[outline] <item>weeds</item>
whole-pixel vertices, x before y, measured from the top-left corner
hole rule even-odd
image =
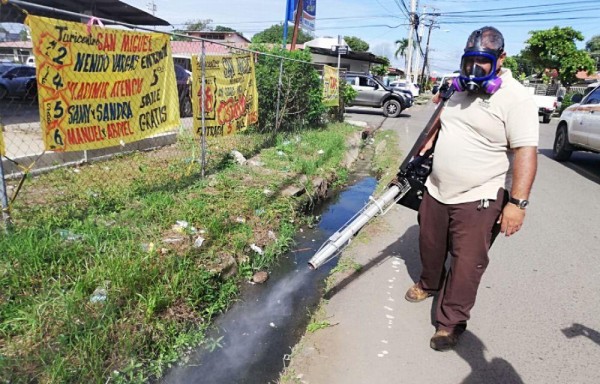
[[[68,383],[141,382],[161,375],[166,366],[176,360],[188,349],[204,341],[206,329],[215,316],[227,309],[237,295],[240,282],[276,262],[278,256],[290,247],[296,229],[303,219],[298,211],[303,201],[282,196],[278,193],[302,174],[334,179],[344,175],[338,168],[345,151],[345,138],[354,128],[338,123],[325,130],[308,131],[276,138],[276,147],[261,149],[267,138],[259,134],[230,137],[210,143],[207,171],[210,177],[199,178],[198,152],[190,139],[185,137],[176,145],[155,152],[130,154],[108,162],[60,170],[31,179],[13,209],[17,227],[11,235],[0,237],[0,365],[0,377],[12,383]],[[235,148],[247,157],[258,155],[263,167],[242,166],[232,162],[228,154]],[[259,255],[248,247],[254,242],[265,251]],[[188,222],[188,227],[173,226],[179,221]],[[199,236],[203,239],[200,247],[193,246]],[[219,348],[219,339],[206,342]]]

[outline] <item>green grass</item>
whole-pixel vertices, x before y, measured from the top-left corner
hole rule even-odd
[[[377,176],[380,181],[375,192],[376,195],[382,192],[386,188],[388,183],[396,176],[400,165],[403,159],[399,149],[399,142],[397,134],[392,131],[377,131],[374,137],[374,145],[375,151],[372,162],[373,171]]]
[[[106,162],[59,170],[27,180],[24,189],[13,207],[14,232],[0,237],[0,351],[0,378],[13,383],[105,383],[110,377],[113,382],[143,382],[160,375],[189,348],[203,343],[217,349],[218,341],[204,340],[205,331],[215,316],[227,309],[235,299],[241,282],[256,271],[268,269],[291,244],[295,231],[303,219],[299,209],[305,202],[282,196],[278,193],[302,174],[344,182],[339,167],[345,151],[345,139],[355,129],[342,123],[320,130],[311,130],[276,139],[275,147],[263,148],[270,138],[259,135],[239,135],[209,142],[207,178],[201,179],[196,145],[186,136],[174,146],[149,153],[137,153]],[[259,155],[264,167],[241,166],[233,162],[229,154],[234,148],[248,157]],[[187,221],[192,229],[182,230],[172,226],[179,220]],[[253,242],[265,250],[261,256],[249,248]],[[205,239],[200,249],[191,246],[199,235]],[[90,298],[101,290],[107,295],[95,302]]]

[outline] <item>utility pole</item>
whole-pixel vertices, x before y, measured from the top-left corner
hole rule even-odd
[[[147,4],[148,8],[148,9],[152,14],[154,16],[157,10],[157,7],[154,1],[155,0],[152,0]]]
[[[290,51],[294,51],[295,49],[296,44],[299,30],[299,26],[303,10],[303,0],[298,0],[298,3],[296,9],[294,28],[291,45]]]
[[[147,5],[148,7],[148,9],[152,14],[154,17],[157,10],[157,6],[154,1],[155,0],[151,0]],[[156,26],[154,28],[156,31]]]
[[[426,82],[425,71],[425,70],[428,65],[428,60],[430,40],[432,29],[437,28],[439,28],[439,26],[435,25],[435,21],[436,20],[432,19],[428,27],[428,33],[425,53],[423,65],[421,72],[421,89],[425,89]],[[432,14],[433,17],[440,15],[438,14]]]
[[[407,65],[405,69],[406,71],[406,77],[410,82],[411,76],[412,61],[413,47],[413,36],[415,28],[415,20],[416,0],[411,0],[411,8],[409,16],[410,18],[410,24],[408,40],[408,48]]]
[[[426,6],[424,6],[420,17],[418,17],[416,21],[418,24],[417,37],[417,46],[418,48],[415,56],[415,60],[412,73],[414,78],[410,82],[418,83],[420,63],[422,49],[421,44],[423,36],[424,26],[424,19]]]

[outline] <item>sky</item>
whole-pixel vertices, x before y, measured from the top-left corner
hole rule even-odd
[[[454,71],[458,66],[465,42],[470,32],[482,26],[493,25],[504,34],[507,55],[517,55],[525,46],[529,31],[570,26],[584,34],[584,41],[577,44],[581,49],[590,38],[600,34],[600,0],[580,0],[576,2],[565,0],[462,0],[422,1],[415,0],[417,14],[436,13],[440,16],[425,16],[426,24],[434,17],[436,26],[431,31],[429,58],[431,71],[441,74]],[[394,42],[409,36],[407,11],[411,6],[411,0],[317,0],[317,13],[315,37],[356,36],[368,42],[372,53],[389,57],[393,66],[404,68],[404,57],[393,57],[397,47]],[[131,5],[150,12],[152,2],[156,8],[155,15],[166,20],[176,28],[183,28],[187,20],[212,19],[212,26],[221,25],[230,27],[242,33],[249,38],[254,34],[283,21],[287,0],[229,0],[223,1],[171,0],[122,0]],[[426,50],[427,28],[422,35],[422,49]]]

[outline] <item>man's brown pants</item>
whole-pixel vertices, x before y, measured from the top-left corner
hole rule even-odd
[[[426,193],[420,206],[419,213],[420,235],[419,239],[422,268],[420,283],[423,289],[430,292],[440,291],[436,311],[437,329],[452,332],[462,332],[466,327],[466,323],[470,316],[470,311],[474,305],[481,278],[489,262],[488,251],[501,228],[497,221],[507,200],[507,195],[504,189],[500,189],[495,200],[489,200],[487,205],[481,201],[467,203],[446,205],[439,202]],[[449,252],[451,257],[450,269],[446,275],[445,262]]]

